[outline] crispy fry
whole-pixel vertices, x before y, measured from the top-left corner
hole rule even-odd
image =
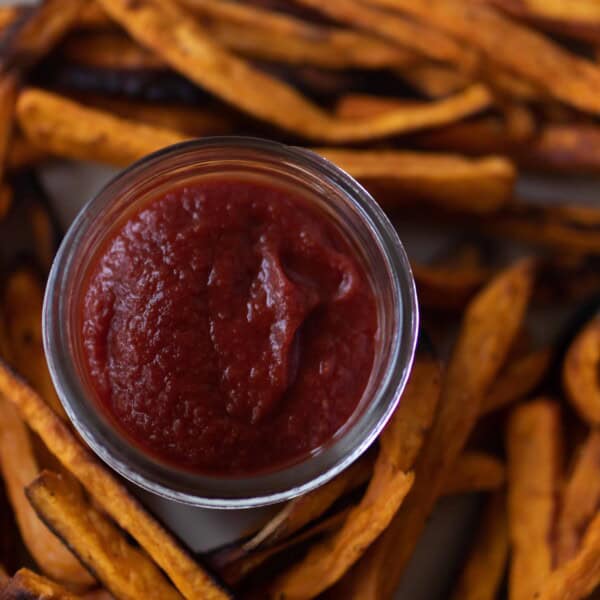
[[[131,534],[166,573],[186,598],[202,598],[208,600],[223,600],[230,597],[178,544],[172,536],[144,510],[137,500],[133,498],[122,484],[89,453],[36,393],[10,371],[4,364],[0,362],[0,394],[16,405],[29,425],[42,439],[49,449],[80,481],[92,496],[120,526]]]
[[[497,493],[489,500],[477,533],[453,594],[454,600],[495,600],[498,594],[507,561],[509,546],[506,507],[506,499],[504,493]]]
[[[573,204],[547,205],[520,200],[508,205],[491,219],[482,224],[484,230],[490,234],[509,238],[558,250],[579,253],[600,254],[600,211],[597,207]]]
[[[59,475],[50,471],[45,471],[26,487],[26,494],[39,516],[47,525],[105,586],[117,598],[136,600],[140,598],[175,599],[182,598],[146,554],[132,546],[118,529],[108,518],[93,507],[83,496],[81,489]]]
[[[78,28],[91,29],[105,29],[115,25],[109,18],[96,1],[90,1],[85,3],[85,4],[79,12],[76,24]]]
[[[109,30],[93,31],[76,32],[68,36],[60,47],[60,56],[70,62],[97,68],[114,69],[156,69],[165,68],[164,62],[144,48],[139,46],[121,32]]]
[[[411,265],[417,286],[420,303],[428,308],[444,310],[451,310],[462,309],[477,292],[488,280],[491,274],[489,269],[482,267],[454,267],[429,265],[413,262]]]
[[[39,519],[25,496],[24,487],[40,473],[33,451],[29,434],[24,424],[19,417],[17,409],[4,398],[0,398],[0,463],[7,490],[22,537],[30,553],[40,568],[50,576],[59,581],[72,583],[81,586],[90,586],[94,581],[80,563],[46,527]]]
[[[186,136],[177,132],[115,117],[108,113],[88,108],[57,95],[35,89],[31,89],[22,93],[17,104],[17,113],[24,132],[37,146],[57,155],[82,160],[94,160],[122,166],[126,165],[153,151],[184,140]]]
[[[272,557],[319,536],[331,534],[342,527],[348,516],[350,508],[340,511],[311,525],[300,533],[272,546],[262,549],[255,550],[232,561],[222,566],[215,565],[222,579],[229,585],[234,585],[238,583]]]
[[[4,34],[7,29],[15,24],[20,19],[25,18],[27,7],[20,5],[4,5],[0,7],[0,33]]]
[[[600,432],[592,431],[578,450],[573,468],[566,482],[562,495],[562,501],[556,531],[556,564],[560,566],[576,556],[585,529],[595,515],[600,504]]]
[[[511,163],[499,157],[491,157],[470,161],[458,156],[446,155],[423,154],[400,151],[378,151],[338,150],[320,147],[316,151],[347,171],[367,185],[372,184],[393,190],[396,197],[400,194],[409,198],[422,198],[441,206],[454,210],[463,210],[476,213],[494,212],[510,200],[515,177],[515,171]]]
[[[70,592],[57,583],[46,578],[23,567],[9,580],[6,586],[0,590],[0,600],[76,600],[81,597]]]
[[[561,419],[559,406],[550,400],[541,399],[516,408],[510,418],[507,431],[509,536],[511,544],[510,589],[510,598],[516,600],[533,598],[536,591],[549,575],[552,569],[552,551],[551,538],[562,463],[562,444]]]
[[[211,135],[222,135],[234,133],[236,129],[236,123],[234,117],[218,107],[188,107],[175,103],[162,103],[156,102],[150,103],[138,101],[107,97],[98,95],[86,94],[81,99],[81,103],[87,106],[112,113],[117,116],[180,132],[189,136],[200,137]]]
[[[303,560],[282,575],[274,584],[272,593],[275,598],[305,598],[315,596],[338,581],[385,528],[397,510],[412,484],[412,475],[406,473],[414,463],[421,447],[425,433],[431,424],[439,396],[439,366],[435,360],[423,354],[416,362],[405,392],[398,408],[380,438],[380,451],[374,467],[374,473],[364,497],[358,506],[351,511],[342,529],[330,538],[314,546]]]
[[[2,74],[0,77],[0,176],[2,178],[10,145],[14,119],[15,107],[17,95],[18,79],[14,74]]]
[[[415,467],[416,478],[414,487],[390,526],[371,548],[352,572],[352,598],[363,600],[387,600],[393,594],[428,516],[442,491],[447,477],[476,421],[482,399],[498,372],[522,323],[532,288],[534,276],[532,262],[522,261],[498,274],[471,302],[465,314],[459,335],[443,383],[440,407],[432,428]],[[472,356],[481,357],[475,365]]]
[[[6,283],[4,294],[4,310],[8,331],[8,338],[11,348],[12,366],[23,375],[38,392],[55,412],[66,420],[66,415],[54,388],[47,366],[43,348],[41,323],[42,317],[43,292],[40,283],[34,274],[26,269],[19,269],[10,275]]]
[[[489,7],[475,3],[457,0],[368,0],[369,4],[397,10],[459,39],[483,53],[490,63],[496,64],[545,90],[555,98],[581,110],[596,114],[600,112],[600,67],[567,51],[543,36],[507,18]],[[505,43],[510,38],[511,44]]]
[[[600,6],[593,0],[578,0],[578,2],[565,2],[561,0],[483,0],[488,3],[496,6],[511,15],[546,30],[594,44],[600,43]]]
[[[518,357],[509,363],[500,375],[485,398],[481,410],[482,415],[486,414],[504,407],[526,397],[530,393],[540,384],[547,373],[552,359],[552,348],[541,348],[522,357]]]
[[[299,0],[300,4],[321,12],[331,18],[373,33],[396,43],[434,61],[446,62],[455,65],[459,70],[468,71],[472,69],[477,62],[477,57],[471,50],[462,46],[450,37],[446,35],[402,17],[384,13],[354,0],[330,0],[326,2],[320,2],[316,0]]]
[[[201,19],[201,23],[220,43],[233,50],[255,58],[301,65],[311,65],[323,68],[384,68],[403,67],[415,61],[417,56],[407,50],[366,34],[347,29],[318,25],[284,14],[241,3],[224,2],[217,0],[183,0],[182,4]]]
[[[472,80],[470,76],[455,69],[435,63],[422,63],[400,70],[396,71],[397,76],[419,92],[430,98],[441,98],[458,92],[471,84]]]
[[[449,495],[496,490],[502,487],[505,481],[505,469],[503,464],[499,459],[484,453],[472,451],[465,451],[456,461],[450,475],[447,479],[443,489],[443,495]]]
[[[355,463],[341,474],[330,482],[309,493],[303,495],[285,505],[259,532],[241,546],[242,553],[252,551],[258,548],[267,548],[280,541],[287,538],[327,511],[335,501],[348,492],[367,482],[372,473],[372,461],[366,457]]]
[[[19,19],[16,24],[7,31],[2,41],[2,56],[0,60],[0,66],[4,71],[13,66],[20,68],[28,68],[44,57],[74,24],[82,7],[87,3],[83,0],[47,0],[41,3],[23,19]]]
[[[600,583],[600,515],[597,511],[584,536],[581,548],[574,558],[552,572],[545,581],[540,582],[540,586],[535,595],[536,600],[577,600],[588,597]]]
[[[599,375],[600,355],[600,317],[596,317],[585,326],[575,339],[568,350],[563,367],[563,382],[568,398],[582,418],[592,425],[600,424],[600,379]]]
[[[335,142],[368,140],[437,125],[441,122],[452,122],[486,108],[492,100],[491,94],[483,86],[474,86],[459,95],[445,100],[427,109],[427,114],[407,112],[403,109],[361,120],[342,120],[327,113],[287,85],[255,69],[248,63],[234,56],[211,39],[199,25],[185,18],[185,14],[172,5],[159,4],[156,0],[146,0],[132,4],[126,0],[100,0],[105,10],[139,42],[151,48],[172,67],[199,85],[252,116],[307,138]]]

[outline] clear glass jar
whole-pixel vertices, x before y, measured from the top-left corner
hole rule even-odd
[[[43,315],[44,343],[52,378],[64,407],[78,432],[96,454],[122,476],[145,489],[172,500],[198,506],[221,508],[248,508],[287,500],[322,485],[352,463],[370,446],[382,429],[399,401],[412,365],[418,328],[418,311],[415,287],[407,257],[395,230],[373,198],[352,177],[311,151],[253,138],[221,137],[191,141],[164,149],[143,159],[116,176],[83,208],[67,233],[55,260],[48,282]],[[151,198],[207,175],[224,177],[246,173],[294,188],[314,200],[315,207],[339,226],[363,261],[377,299],[378,329],[375,358],[369,382],[354,414],[327,445],[316,450],[301,462],[267,474],[245,477],[218,477],[195,474],[167,465],[144,453],[115,428],[95,399],[95,394],[86,380],[81,339],[81,316],[78,308],[86,273],[100,245]]]

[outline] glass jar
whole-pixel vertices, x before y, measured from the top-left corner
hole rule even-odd
[[[418,311],[415,287],[406,253],[393,227],[373,198],[354,179],[331,163],[308,150],[259,139],[239,137],[218,137],[191,141],[166,148],[139,161],[115,177],[82,209],[66,235],[56,258],[48,282],[43,313],[44,343],[51,374],[64,408],[80,435],[96,454],[122,476],[145,489],[172,500],[198,506],[221,508],[248,508],[283,501],[307,492],[328,481],[357,459],[373,442],[397,406],[411,369],[418,328]],[[294,188],[315,203],[315,208],[337,224],[364,263],[377,301],[378,328],[373,368],[362,398],[350,419],[325,446],[317,449],[300,462],[266,474],[243,477],[218,477],[191,473],[163,463],[143,451],[118,431],[98,403],[85,374],[79,306],[86,274],[103,242],[147,202],[167,191],[207,176],[244,175],[258,176],[274,183]]]

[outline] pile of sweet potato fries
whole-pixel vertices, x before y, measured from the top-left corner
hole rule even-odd
[[[392,598],[434,507],[443,496],[477,492],[487,498],[478,529],[448,597],[463,600],[575,600],[589,597],[600,584],[600,430],[600,243],[600,207],[568,203],[549,205],[516,195],[516,177],[525,172],[596,175],[600,174],[600,2],[595,0],[80,0],[44,0],[36,6],[0,6],[0,599],[218,599],[234,598],[386,600]],[[165,146],[190,138],[226,134],[263,136],[312,148],[360,180],[396,223],[432,227],[451,241],[427,260],[412,260],[422,313],[423,333],[410,381],[398,408],[374,448],[331,482],[286,504],[261,529],[205,556],[193,556],[80,441],[69,423],[50,380],[42,348],[41,317],[44,282],[61,233],[35,171],[54,160],[94,161],[121,167]],[[558,305],[577,314],[561,334],[539,346],[531,333],[531,315]]]

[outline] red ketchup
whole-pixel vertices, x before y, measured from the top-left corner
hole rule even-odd
[[[121,431],[140,448],[161,461],[192,472],[223,476],[244,476],[277,469],[305,458],[313,450],[328,443],[353,414],[369,379],[375,351],[377,316],[374,294],[358,254],[326,215],[315,210],[301,193],[254,178],[207,178],[157,197],[123,223],[96,255],[86,281],[81,305],[83,349],[89,380],[98,400]]]

